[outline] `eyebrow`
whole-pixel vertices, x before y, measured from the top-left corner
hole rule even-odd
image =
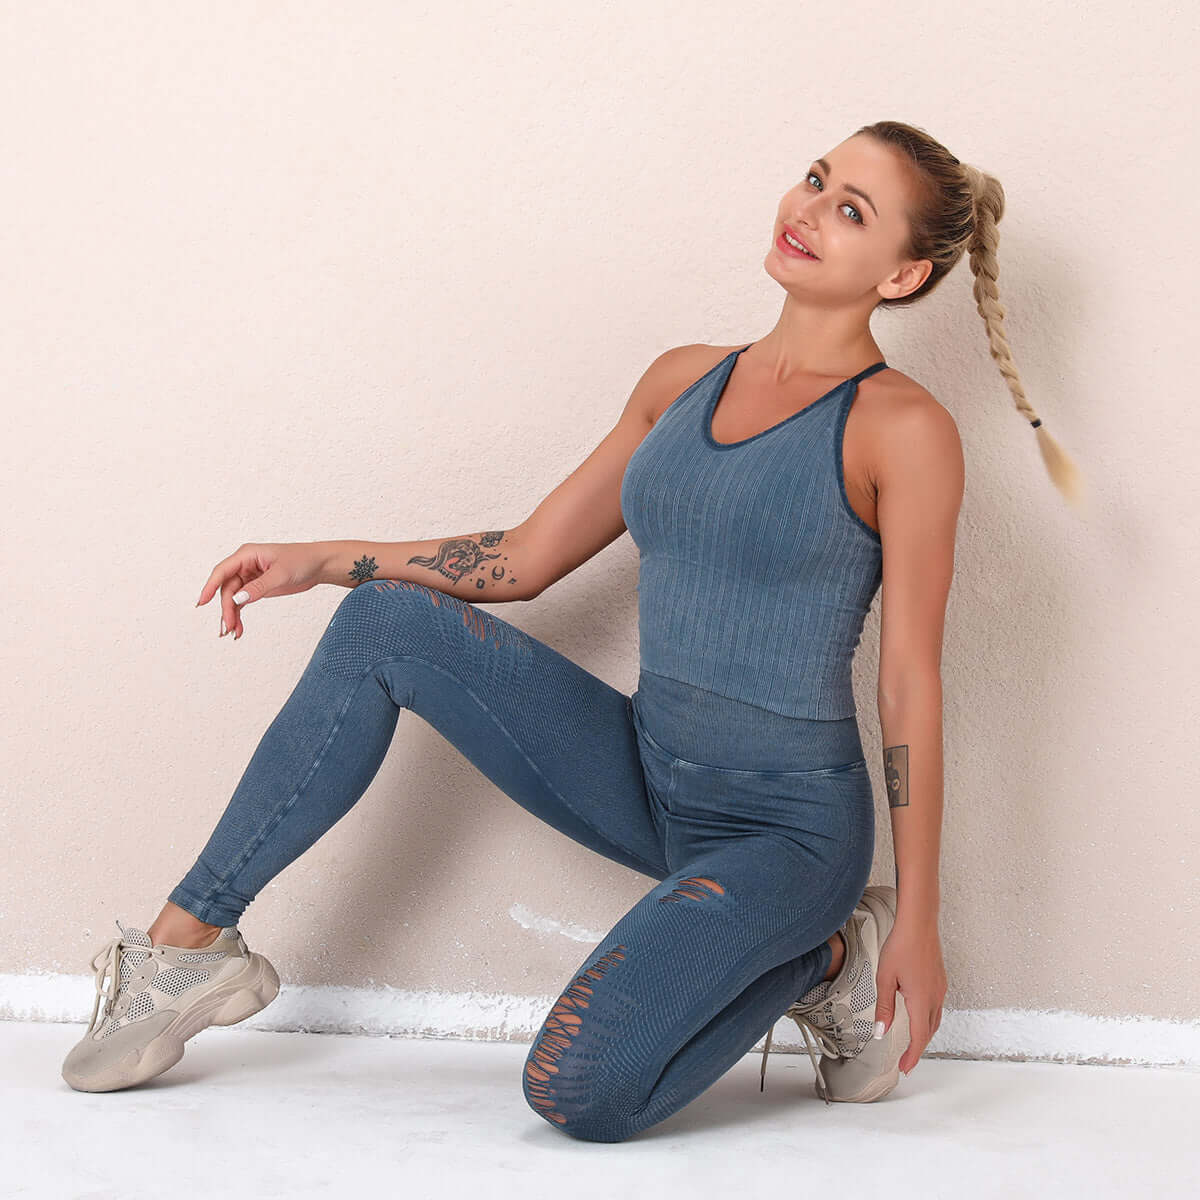
[[[858,188],[847,183],[842,186],[847,191],[861,197],[869,204],[877,217],[879,214],[873,202],[865,192]],[[832,173],[829,163],[821,157],[814,161],[821,166],[827,175]]]

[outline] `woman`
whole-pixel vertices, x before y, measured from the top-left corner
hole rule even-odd
[[[581,964],[535,1037],[521,1075],[527,1103],[549,1123],[582,1140],[621,1141],[686,1106],[754,1046],[785,1012],[822,1047],[815,1088],[825,1102],[878,1100],[916,1063],[940,1021],[946,982],[937,927],[942,776],[940,655],[964,465],[955,420],[925,389],[886,363],[868,328],[874,309],[914,303],[968,251],[991,350],[1059,488],[1076,497],[1079,478],[1027,403],[1009,353],[994,285],[1002,187],[908,124],[884,122],[863,128],[817,161],[781,201],[764,267],[786,292],[778,323],[765,337],[742,347],[678,346],[655,359],[598,448],[516,528],[398,545],[349,542],[244,546],[214,568],[197,603],[221,593],[222,632],[242,636],[245,605],[330,582],[349,587],[287,702],[265,733],[207,844],[146,931],[128,927],[93,959],[98,993],[89,1029],[62,1067],[72,1088],[97,1091],[133,1086],[171,1067],[200,1028],[241,1021],[274,999],[279,978],[263,956],[249,952],[236,924],[255,895],[353,806],[380,768],[402,707],[420,715],[521,806],[581,844],[658,881]],[[628,530],[639,549],[640,677],[628,697],[510,623],[469,603],[532,599]],[[883,584],[878,700],[897,863],[896,887],[866,887],[874,852],[874,804],[851,688],[851,663],[867,610]]]

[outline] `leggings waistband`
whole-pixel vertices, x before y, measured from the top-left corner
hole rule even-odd
[[[789,716],[723,696],[677,680],[642,670],[633,700],[638,719],[649,736],[667,752],[679,758],[720,768],[747,770],[816,770],[860,760],[865,757],[856,715],[831,721]]]

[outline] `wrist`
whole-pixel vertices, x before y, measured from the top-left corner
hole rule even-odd
[[[318,562],[317,579],[319,584],[331,584],[344,582],[334,576],[334,562],[335,554],[334,543],[327,541],[319,541],[310,543]]]
[[[940,892],[935,881],[925,883],[908,879],[906,888],[897,888],[897,924],[925,924],[937,921],[940,907]]]
[[[919,901],[910,898],[907,904],[903,898],[898,898],[895,925],[902,927],[926,927],[930,925],[937,925],[939,918],[939,905],[937,901],[924,898]]]

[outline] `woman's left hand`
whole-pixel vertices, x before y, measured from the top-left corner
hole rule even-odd
[[[895,924],[882,946],[876,978],[877,992],[876,1019],[884,1022],[885,1031],[890,1029],[894,1015],[897,988],[902,993],[910,1025],[910,1043],[899,1062],[899,1069],[907,1075],[913,1069],[942,1020],[942,1006],[947,986],[936,916],[924,921]]]

